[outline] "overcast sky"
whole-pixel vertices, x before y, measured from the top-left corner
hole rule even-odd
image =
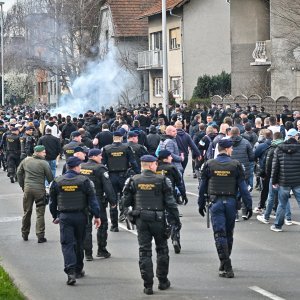
[[[3,8],[5,12],[6,11],[17,1],[15,0],[6,0],[2,1],[4,2]]]

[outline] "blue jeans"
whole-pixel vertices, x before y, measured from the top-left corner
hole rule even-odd
[[[282,227],[284,223],[284,219],[286,208],[291,190],[292,190],[300,208],[300,186],[292,187],[288,186],[282,187],[284,186],[279,186],[279,202],[276,213],[276,218],[275,223],[274,223],[277,228],[281,228]]]
[[[251,187],[252,188],[253,188],[254,174],[254,168],[255,164],[254,162],[250,162],[250,171],[249,184]]]
[[[55,178],[56,172],[56,160],[49,160],[51,161],[47,161],[51,169],[51,170],[53,177],[54,178]],[[50,183],[46,180],[45,181],[45,186],[48,187]]]
[[[267,220],[269,220],[274,204],[275,197],[278,193],[278,189],[274,189],[272,186],[272,179],[271,177],[269,184],[269,191],[267,201],[266,209],[264,214],[264,218]],[[285,213],[285,217],[287,220],[291,220],[291,212],[290,203],[288,200],[286,207]]]

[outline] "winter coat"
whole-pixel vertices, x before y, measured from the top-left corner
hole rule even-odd
[[[250,142],[241,136],[236,136],[231,138],[233,142],[233,149],[232,153],[231,158],[237,160],[244,166],[245,170],[245,177],[247,180],[250,176],[250,162],[254,161],[254,154]]]

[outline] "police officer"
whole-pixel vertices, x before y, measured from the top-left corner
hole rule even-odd
[[[240,162],[230,158],[232,151],[232,140],[224,138],[219,141],[218,148],[219,154],[216,159],[209,160],[203,164],[201,171],[201,178],[200,182],[198,203],[199,207],[199,212],[204,218],[206,211],[206,195],[208,195],[211,205],[210,207],[211,219],[216,247],[220,261],[219,276],[229,278],[235,277],[232,269],[230,257],[233,243],[233,234],[235,223],[235,218],[237,210],[237,202],[236,197],[239,190],[247,209],[247,220],[252,216],[252,199],[246,184],[244,171]]]
[[[67,160],[67,165],[69,169],[66,174],[58,177],[50,184],[50,202],[49,207],[55,223],[60,223],[60,238],[64,262],[64,271],[68,276],[67,285],[74,285],[76,282],[76,278],[80,278],[84,276],[83,265],[83,260],[84,256],[83,245],[85,236],[86,226],[88,220],[87,209],[89,206],[90,211],[95,218],[94,223],[97,229],[101,226],[100,213],[100,209],[96,197],[93,183],[87,177],[80,174],[80,165],[82,161],[76,157],[72,157]]]
[[[83,144],[81,142],[82,137],[80,133],[81,132],[75,131],[74,130],[71,134],[71,138],[72,140],[67,144],[63,147],[64,152],[66,160],[70,157],[74,155],[74,149],[79,146],[83,146]]]
[[[182,204],[182,202],[179,203],[177,195],[176,188],[180,187],[180,192],[184,198],[186,190],[182,189],[181,180],[181,176],[178,170],[172,163],[172,159],[171,152],[167,150],[160,150],[158,158],[158,165],[157,169],[156,174],[164,175],[169,178],[172,184],[173,191],[175,199],[178,204]],[[171,226],[171,238],[175,253],[179,254],[181,250],[180,235],[180,228],[176,227],[175,220],[173,220],[171,215],[167,215],[168,222]]]
[[[140,173],[140,169],[134,157],[131,147],[126,144],[122,143],[123,138],[123,134],[119,131],[115,131],[113,135],[113,143],[104,147],[102,155],[103,159],[103,164],[106,165],[109,171],[110,179],[113,185],[115,192],[117,196],[122,192],[126,179],[130,176],[130,170],[136,173]],[[118,225],[118,212],[117,207],[110,207],[110,214],[112,226],[111,225],[110,231],[115,232],[119,232]],[[120,207],[120,221],[125,219],[122,217],[124,216],[122,207]]]
[[[4,143],[4,147],[6,148],[7,161],[7,165],[8,177],[10,177],[11,184],[12,183],[14,183],[16,179],[16,170],[20,162],[21,146],[19,132],[18,128],[14,127],[12,127],[9,133],[6,135]]]
[[[7,165],[4,153],[4,149],[5,150],[2,145],[2,137],[5,136],[6,131],[7,133],[7,129],[4,125],[4,121],[2,120],[0,120],[0,168],[2,165],[3,170],[6,171],[7,169]]]
[[[152,237],[156,242],[157,263],[156,275],[159,281],[158,289],[163,290],[170,288],[170,281],[168,280],[169,258],[169,253],[166,233],[165,210],[173,217],[177,226],[181,227],[177,205],[173,194],[172,185],[169,179],[165,176],[155,174],[157,167],[157,160],[154,156],[146,155],[141,158],[142,173],[127,179],[124,189],[124,195],[123,199],[124,207],[132,207],[133,209],[130,215],[134,217],[137,228],[139,248],[139,263],[141,276],[144,281],[144,293],[149,295],[153,293],[153,280],[152,249]]]
[[[82,162],[86,161],[87,154],[88,152],[86,147],[76,146],[78,147],[76,147],[71,151],[73,151],[73,155],[72,156],[79,158]],[[67,164],[66,162],[63,166],[62,173],[62,175],[66,173],[67,171]]]
[[[94,183],[96,192],[96,196],[100,207],[100,211],[101,225],[97,232],[97,242],[98,246],[97,257],[108,258],[112,255],[106,250],[107,242],[107,237],[108,223],[106,209],[109,202],[112,207],[116,207],[117,201],[115,193],[111,182],[109,176],[108,170],[101,162],[102,159],[101,150],[97,149],[90,149],[88,155],[88,163],[81,163],[81,174],[88,176],[90,180]],[[84,246],[86,260],[89,261],[93,260],[92,251],[92,226],[91,222],[87,225],[86,236]]]
[[[33,136],[33,132],[34,128],[30,126],[27,126],[25,130],[25,134],[20,138],[21,146],[21,155],[20,159],[22,160],[28,156],[32,156],[34,152],[34,147],[35,147],[37,142],[36,141],[35,137]]]
[[[138,133],[137,133],[133,131],[129,131],[127,137],[128,145],[130,146],[133,151],[135,159],[139,167],[140,167],[140,158],[144,155],[145,155],[149,154],[146,147],[138,143],[138,137],[139,137]]]

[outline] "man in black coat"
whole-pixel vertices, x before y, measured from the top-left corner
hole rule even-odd
[[[42,145],[45,147],[46,151],[46,155],[45,160],[49,163],[53,176],[54,177],[55,177],[56,171],[56,159],[57,157],[60,153],[61,149],[60,140],[52,135],[52,130],[49,126],[46,130],[46,134],[39,139],[38,141],[38,145]]]

